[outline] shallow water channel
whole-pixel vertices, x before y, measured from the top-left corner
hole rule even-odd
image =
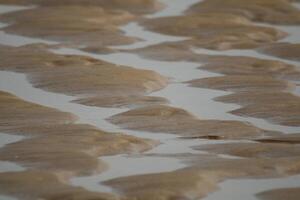
[[[110,192],[119,192],[100,183],[115,178],[135,175],[173,171],[188,166],[178,158],[164,155],[189,153],[194,154],[206,154],[208,153],[192,150],[192,146],[204,144],[232,142],[232,141],[214,141],[196,139],[190,140],[179,139],[176,135],[161,133],[153,133],[125,130],[109,123],[106,119],[112,116],[130,110],[126,108],[105,108],[93,107],[72,103],[75,97],[50,92],[34,88],[24,74],[0,71],[0,90],[9,92],[27,101],[73,113],[79,117],[78,123],[88,123],[108,132],[121,132],[138,137],[158,140],[161,144],[149,151],[142,154],[118,155],[101,157],[110,167],[107,171],[92,176],[72,178],[71,183],[77,186],[81,186],[93,191]],[[134,54],[121,52],[104,55],[89,53],[76,49],[68,48],[52,49],[57,54],[83,55],[117,64],[125,65],[140,69],[152,70],[170,78],[170,83],[166,88],[148,95],[163,97],[169,100],[171,106],[182,108],[188,111],[197,117],[203,119],[234,120],[250,123],[260,128],[281,131],[287,133],[299,133],[299,127],[292,127],[276,125],[262,119],[236,116],[228,112],[241,106],[234,104],[227,104],[214,101],[215,97],[222,96],[231,93],[217,90],[192,88],[182,82],[198,78],[214,77],[222,75],[198,69],[200,63],[184,62],[170,62],[158,61],[142,58]],[[278,179],[230,180],[220,183],[220,190],[208,196],[207,200],[235,199],[254,200],[256,193],[266,190],[283,187],[300,186],[300,180],[299,176]],[[127,36],[138,37],[141,41],[133,44],[113,47],[117,49],[133,49],[166,42],[185,40],[187,38],[164,35],[152,32],[145,29],[137,23],[130,23],[120,28]],[[181,15],[184,11],[199,0],[160,0],[166,5],[164,9],[152,15],[145,16],[150,18]],[[274,59],[299,65],[299,62],[290,61],[260,54],[254,50],[246,50],[214,51],[203,49],[194,49],[197,53],[213,55],[250,56],[268,59]],[[14,35],[0,31],[0,44],[15,46],[37,43],[57,44],[54,42]],[[4,134],[0,133],[0,147],[20,140],[24,137]],[[13,163],[0,162],[0,172],[25,170],[21,167]],[[299,31],[299,27],[288,27],[285,31],[291,35],[285,41],[294,42],[299,41],[299,36],[294,35]],[[31,9],[17,6],[0,6],[0,13],[11,12],[22,9]],[[297,86],[295,91],[300,91]],[[3,28],[6,24],[0,24]],[[217,155],[223,157],[225,155]],[[237,196],[229,196],[234,194]]]

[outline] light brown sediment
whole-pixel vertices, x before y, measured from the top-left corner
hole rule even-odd
[[[74,116],[69,113],[65,113],[54,109],[24,101],[6,92],[0,92],[0,106],[1,118],[0,128],[1,132],[25,135],[26,139],[7,145],[0,149],[0,159],[3,161],[11,161],[22,165],[32,170],[18,173],[0,173],[1,180],[11,180],[9,181],[1,181],[1,192],[14,196],[23,195],[29,198],[40,198],[53,199],[44,195],[50,195],[55,196],[52,190],[40,190],[40,187],[46,188],[59,180],[66,182],[71,176],[86,175],[105,170],[107,165],[98,159],[99,156],[143,151],[150,149],[156,144],[154,141],[143,139],[117,133],[110,133],[102,131],[92,126],[84,124],[74,124]],[[70,198],[78,192],[87,195],[98,196],[82,189],[64,185],[63,183],[57,183],[57,187],[66,197]],[[39,187],[35,188],[36,184],[44,184]],[[17,187],[26,183],[26,187]],[[38,176],[36,181],[35,176]]]
[[[251,75],[226,75],[228,76],[224,76],[205,78],[189,81],[187,82],[193,87],[201,87],[221,90],[238,92],[247,91],[275,91],[287,89],[289,86],[288,82],[277,80],[269,76]]]
[[[161,33],[171,35],[188,37],[191,38],[184,42],[192,46],[213,49],[223,50],[237,48],[242,49],[253,48],[274,42],[284,37],[286,34],[273,28],[253,25],[247,18],[237,15],[224,13],[209,12],[211,13],[200,13],[189,15],[151,19],[145,20],[142,24],[150,30]]]
[[[282,158],[295,157],[299,156],[300,150],[300,145],[296,144],[282,143],[267,143],[261,142],[263,143],[234,143],[218,144],[202,145],[198,147],[195,147],[195,149],[203,151],[216,153],[219,154],[224,154],[233,156],[253,158]]]
[[[79,187],[74,187],[62,182],[57,176],[53,174],[46,171],[41,171],[29,170],[22,172],[12,172],[0,173],[0,192],[5,195],[14,196],[26,200],[36,200],[40,199],[51,200],[65,199],[80,200],[94,199],[101,200],[114,200],[118,199],[114,196],[109,194],[95,192],[91,192]]]
[[[32,137],[15,143],[7,145],[0,150],[0,158],[3,160],[17,162],[29,167],[47,169],[51,171],[63,171],[77,173],[77,174],[90,173],[99,169],[99,161],[97,157],[104,155],[108,155],[121,152],[138,151],[142,151],[149,148],[154,144],[150,141],[137,138],[121,134],[111,134],[100,130],[92,126],[83,124],[74,124],[73,115],[61,112],[57,110],[24,101],[8,93],[0,92],[1,123],[0,130],[7,133],[15,133],[27,135]]]
[[[227,103],[235,103],[240,105],[243,107],[230,112],[237,115],[263,118],[278,124],[290,126],[299,126],[300,122],[299,114],[300,106],[300,101],[299,97],[289,93],[296,86],[289,81],[296,81],[300,79],[300,74],[295,66],[283,63],[283,62],[244,57],[212,56],[206,59],[206,63],[199,68],[224,74],[224,76],[213,77],[193,80],[188,82],[192,87],[199,87],[229,91],[235,93],[215,98],[215,100]]]
[[[161,8],[162,6],[161,4],[154,0],[126,0],[126,3],[122,0],[112,0],[108,1],[104,0],[84,0],[86,1],[78,0],[53,0],[49,1],[39,0],[0,0],[0,4],[23,5],[38,5],[43,7],[54,6],[98,6],[108,10],[122,10],[130,12],[137,14],[145,14],[154,12]]]
[[[90,106],[111,107],[140,107],[152,105],[158,105],[167,104],[169,101],[166,99],[161,97],[147,96],[135,96],[127,95],[129,96],[125,96],[107,97],[108,98],[102,97],[91,97],[87,99],[83,99],[75,101],[75,102],[86,105]]]
[[[276,123],[285,125],[290,126],[299,126],[300,122],[300,101],[299,97],[289,93],[277,91],[249,91],[245,92],[240,92],[217,98],[216,100],[229,103],[236,103],[242,105],[242,108],[232,111],[233,114],[251,116],[255,117],[264,118]]]
[[[198,55],[192,52],[187,41],[183,41],[181,42],[167,42],[159,44],[149,46],[142,48],[126,50],[122,50],[124,51],[137,54],[140,56],[151,59],[155,60],[166,61],[182,61],[199,62],[203,61],[207,59],[207,55]]]
[[[300,61],[300,44],[284,43],[274,43],[276,44],[269,45],[261,48],[261,49],[258,50],[263,53],[278,57],[285,59],[295,60],[296,61]]]
[[[274,60],[270,60],[252,57],[242,56],[211,55],[206,55],[204,50],[202,54],[194,53],[186,41],[182,41],[180,42],[164,43],[160,44],[132,50],[128,50],[128,52],[134,53],[147,58],[164,61],[185,61],[190,62],[199,63],[199,69],[203,69],[209,71],[219,73],[226,75],[258,75],[271,76],[278,79],[291,80],[300,80],[300,73],[296,65],[289,64],[282,61]],[[285,53],[298,53],[296,52],[289,52],[289,51]],[[271,47],[274,45],[268,45]]]
[[[154,200],[189,199],[203,198],[209,193],[217,189],[217,184],[225,179],[230,178],[271,177],[278,177],[290,174],[294,174],[299,172],[300,163],[298,157],[290,158],[259,159],[226,159],[211,157],[211,158],[199,156],[197,160],[193,157],[194,166],[166,173],[142,175],[120,178],[104,182],[105,184],[118,189],[129,199],[145,200],[149,199]]]
[[[62,1],[47,1],[33,0],[29,1],[17,0],[1,0],[0,3],[4,4],[25,5],[39,5],[31,9],[13,12],[0,15],[0,21],[9,23],[9,25],[2,29],[6,32],[28,36],[41,38],[56,41],[65,44],[70,44],[79,48],[83,47],[87,49],[104,49],[105,46],[116,45],[129,44],[137,40],[136,38],[128,37],[123,34],[118,27],[136,19],[142,14],[151,13],[160,9],[162,5],[153,0],[141,0],[143,1],[130,0],[125,2],[118,0],[107,1],[103,0],[91,1],[81,1],[77,0],[73,1],[66,0]]]
[[[264,143],[276,143],[281,144],[279,143],[294,144],[300,144],[300,134],[287,134],[289,135],[284,135],[276,137],[264,138],[256,140],[256,141]]]
[[[288,64],[282,61],[262,59],[253,57],[239,56],[209,56],[205,59],[202,60],[205,62],[199,69],[203,69],[214,72],[219,73],[226,75],[253,75],[266,76],[270,76],[277,79],[282,79],[286,81],[289,80],[300,80],[300,72],[295,65]]]
[[[227,75],[229,76],[216,77],[196,80],[188,82],[194,87],[202,87],[236,92],[232,94],[216,98],[217,101],[229,103],[237,103],[243,107],[230,112],[237,115],[254,117],[267,119],[273,123],[290,126],[299,126],[300,122],[299,114],[300,106],[299,101],[300,103],[299,97],[283,91],[290,89],[289,83],[266,76],[252,75]]]
[[[50,52],[42,45],[26,45],[28,46],[16,47],[0,46],[0,69],[25,73],[29,76],[32,83],[36,87],[58,93],[62,93],[70,95],[77,95],[77,101],[89,105],[93,105],[111,107],[122,105],[139,104],[151,104],[156,101],[165,102],[167,101],[161,98],[150,98],[142,97],[146,94],[160,89],[167,85],[168,79],[153,71],[136,69],[129,67],[116,65],[103,61],[94,59],[86,56],[58,55]]]
[[[291,200],[298,200],[300,197],[300,188],[296,187],[294,188],[283,188],[266,191],[262,192],[258,194],[257,195],[258,198],[264,200],[284,200],[282,199]]]
[[[294,85],[289,81],[295,81],[300,80],[300,73],[296,66],[280,61],[241,56],[216,56],[193,53],[187,45],[181,45],[178,43],[165,43],[151,46],[140,49],[130,51],[148,58],[165,61],[185,61],[199,63],[199,69],[223,74],[225,76],[219,76],[189,81],[190,86],[223,90],[235,92],[232,94],[215,98],[215,100],[227,103],[237,103],[243,107],[231,112],[237,115],[255,117],[267,119],[274,123],[291,126],[299,126],[299,97],[288,92],[293,91]]]
[[[234,121],[210,120],[206,120],[198,119],[183,109],[159,105],[157,106],[149,106],[135,109],[110,117],[109,121],[124,128],[135,130],[163,133],[169,133],[176,134],[187,137],[201,137],[205,136],[216,137],[226,139],[244,139],[255,138],[267,135],[280,134],[277,132],[267,131],[256,127],[250,124],[244,122]]]
[[[77,96],[75,102],[90,106],[111,107],[139,107],[129,111],[113,116],[109,120],[113,123],[132,130],[177,134],[186,138],[231,139],[237,140],[242,139],[258,141],[255,143],[239,143],[201,146],[194,149],[245,157],[244,159],[227,159],[214,156],[188,155],[185,158],[186,163],[193,166],[171,172],[125,177],[107,181],[106,184],[120,191],[123,200],[171,200],[200,198],[217,189],[217,183],[229,178],[250,178],[280,177],[300,173],[300,165],[298,136],[285,136],[278,132],[264,130],[247,123],[236,121],[210,120],[199,119],[182,109],[163,105],[168,101],[161,97],[144,96],[149,92],[153,92],[166,86],[168,79],[154,72],[116,65],[84,56],[69,56],[57,55],[47,50],[48,46],[38,45],[30,45],[21,47],[0,46],[0,70],[6,70],[20,72],[27,74],[34,86],[45,90]],[[154,19],[144,19],[141,23],[150,29],[163,33],[192,38],[182,42],[161,44],[131,51],[142,55],[163,60],[200,62],[202,69],[221,73],[226,76],[190,81],[191,86],[225,90],[236,92],[230,95],[216,98],[220,101],[239,104],[244,107],[231,112],[235,114],[264,118],[276,123],[293,126],[299,126],[299,98],[286,92],[294,86],[288,80],[299,80],[300,74],[293,66],[280,62],[244,57],[211,56],[194,54],[189,48],[194,46],[222,50],[236,48],[247,49],[269,45],[285,36],[285,33],[270,27],[253,26],[252,21],[279,23],[299,23],[298,13],[285,1],[274,0],[274,5],[268,8],[270,0],[247,2],[243,0],[224,1],[218,0],[205,1],[205,10],[194,7],[189,11],[195,13],[183,16]],[[69,177],[76,175],[87,175],[104,170],[107,165],[96,158],[100,156],[144,151],[151,148],[156,142],[119,134],[110,134],[87,124],[74,124],[75,118],[70,114],[23,101],[9,94],[0,92],[0,112],[6,114],[0,117],[0,130],[7,133],[17,133],[31,137],[6,146],[0,150],[0,159],[15,162],[27,167],[28,171],[0,173],[0,193],[30,199],[70,199],[75,200],[98,199],[112,200],[117,199],[114,195],[90,192],[78,187],[67,185]],[[149,13],[161,8],[154,0],[110,0],[81,1],[77,0],[50,1],[36,0],[0,0],[12,4],[36,4],[41,6],[32,10],[16,12],[0,16],[0,20],[13,23],[4,29],[8,32],[54,40],[92,52],[101,53],[115,52],[107,46],[131,43],[135,38],[125,37],[118,27],[139,18],[141,14]],[[211,5],[215,2],[225,6]],[[252,4],[261,4],[257,7]]]
[[[89,6],[82,6],[73,5],[69,6],[53,6],[39,7],[32,9],[19,11],[1,15],[0,18],[1,22],[11,23],[3,29],[5,32],[28,36],[41,38],[61,42],[59,43],[70,44],[79,46],[98,46],[128,44],[134,41],[134,38],[129,38],[125,36],[118,30],[118,26],[127,23],[135,18],[135,16],[127,12],[121,11],[112,11],[106,10],[101,7]]]
[[[199,63],[199,69],[202,69],[226,75],[262,75],[271,76],[275,78],[289,80],[300,80],[300,73],[298,69],[297,71],[297,66],[285,63],[286,62],[275,60],[270,60],[244,56],[238,56],[206,55],[204,50],[202,54],[198,54],[192,51],[189,45],[185,40],[180,42],[164,43],[150,46],[143,48],[131,50],[128,50],[128,52],[134,53],[147,58],[164,61],[185,61],[190,62]]]
[[[227,13],[234,14],[245,17],[250,20],[258,22],[272,23],[277,24],[300,24],[300,13],[298,9],[292,5],[292,1],[280,0],[254,0],[250,1],[244,0],[207,0],[198,3],[189,9],[187,13],[196,13],[194,14],[203,13],[209,13],[213,12],[220,13]]]

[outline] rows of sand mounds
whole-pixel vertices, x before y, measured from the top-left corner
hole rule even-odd
[[[294,66],[282,62],[243,57],[210,56],[198,55],[190,51],[190,46],[214,49],[250,48],[263,47],[265,53],[288,59],[297,60],[297,46],[289,44],[272,44],[287,35],[283,32],[270,27],[256,26],[253,22],[281,24],[299,24],[299,13],[288,1],[280,0],[249,1],[243,0],[207,0],[192,7],[183,16],[154,19],[142,19],[140,15],[155,12],[162,6],[153,0],[106,1],[102,0],[90,1],[82,1],[0,0],[0,3],[24,5],[39,5],[33,9],[10,13],[0,16],[1,21],[12,24],[3,29],[11,33],[54,40],[68,45],[83,46],[87,49],[102,49],[106,52],[109,45],[129,44],[137,39],[124,36],[117,27],[138,19],[148,29],[165,34],[190,37],[186,42],[158,45],[135,51],[141,55],[161,60],[200,62],[202,69],[222,73],[224,76],[189,81],[190,86],[230,91],[230,95],[218,97],[218,101],[241,104],[241,108],[232,112],[239,115],[263,118],[282,125],[299,126],[299,98],[289,93],[294,86],[288,80],[299,80],[299,73]],[[209,156],[203,155],[183,155],[189,167],[172,172],[118,178],[104,183],[123,192],[122,199],[157,199],[161,200],[201,198],[216,189],[219,182],[229,178],[268,177],[280,177],[299,173],[300,166],[299,153],[299,134],[287,136],[279,132],[263,130],[245,122],[199,119],[181,109],[164,105],[168,100],[158,97],[146,97],[146,93],[162,89],[167,83],[167,78],[154,72],[116,65],[84,56],[66,56],[53,54],[44,45],[30,45],[21,47],[0,46],[0,69],[26,73],[35,87],[66,94],[78,96],[77,102],[87,105],[112,107],[135,106],[139,107],[109,118],[111,122],[128,129],[158,133],[172,133],[185,138],[247,140],[247,142],[194,146],[195,150],[210,152]],[[27,171],[0,173],[0,190],[3,194],[30,199],[119,199],[113,195],[86,191],[82,188],[70,186],[66,181],[73,175],[85,175],[104,170],[107,166],[97,158],[98,156],[145,150],[151,148],[155,142],[119,134],[110,134],[86,124],[75,124],[75,116],[49,108],[26,102],[10,94],[0,92],[1,123],[0,130],[7,133],[18,133],[29,137],[24,140],[8,145],[0,150],[0,160],[11,161],[27,167]],[[274,190],[259,194],[260,198],[271,199],[275,196],[282,196],[297,199],[298,195],[289,195],[283,190]],[[219,158],[218,153],[239,157],[244,159],[233,159]],[[290,55],[282,48],[292,50]]]

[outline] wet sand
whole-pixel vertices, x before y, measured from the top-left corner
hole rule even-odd
[[[198,157],[198,161],[194,167],[186,168],[172,172],[160,174],[153,174],[120,178],[105,182],[105,184],[114,186],[114,187],[119,189],[130,198],[145,199],[170,199],[174,198],[193,199],[203,198],[206,194],[215,190],[217,186],[217,182],[224,180],[222,179],[230,178],[256,176],[266,177],[278,172],[274,166],[275,163],[281,163],[276,167],[280,167],[282,174],[288,173],[290,167],[292,166],[299,165],[299,160],[295,159],[272,159],[274,160],[266,159],[244,159],[226,160],[218,158],[219,159],[212,158],[206,159],[202,157]],[[296,171],[291,173],[297,173]]]
[[[222,1],[220,0],[212,0],[208,1],[200,2],[188,10],[192,13],[197,13],[201,12],[206,13],[215,12],[228,13],[240,15],[249,19],[249,20],[274,24],[300,24],[300,17],[298,9],[292,4],[290,2],[278,0],[256,0],[249,2],[245,0]]]
[[[13,39],[11,33],[51,40],[41,44],[31,44],[39,41],[23,37],[15,46],[4,42],[1,47],[1,70],[25,73],[35,88],[17,74],[2,72],[5,81],[18,80],[15,86],[2,85],[1,88],[18,96],[3,92],[1,107],[7,114],[1,118],[1,132],[26,135],[26,139],[3,146],[0,151],[1,160],[12,161],[26,167],[26,171],[1,173],[1,193],[27,199],[60,199],[66,197],[72,199],[194,199],[204,197],[218,188],[218,184],[226,179],[239,178],[242,184],[245,178],[263,179],[276,178],[285,182],[285,176],[299,174],[298,138],[299,128],[299,96],[290,93],[297,90],[299,75],[295,55],[282,56],[276,53],[276,41],[283,41],[287,34],[275,26],[264,26],[253,22],[298,25],[298,11],[287,2],[266,0],[257,9],[255,1],[245,8],[243,0],[228,2],[202,1],[183,13],[188,7],[197,2],[188,1],[178,8],[176,2],[160,12],[154,12],[163,9],[163,5],[154,1],[117,1],[89,1],[83,10],[81,1],[31,1],[39,7],[2,15],[0,20],[9,23],[3,28],[8,39]],[[259,58],[247,57],[248,50],[242,51],[243,56],[237,55],[234,49],[230,57],[218,51],[205,51],[199,54],[198,47],[222,50],[237,48],[247,49],[261,47],[250,52]],[[28,1],[16,0],[0,0],[1,3],[28,5]],[[266,48],[274,50],[262,59],[261,50]],[[158,62],[142,59],[132,53],[163,62]],[[25,84],[28,95],[16,88]],[[244,197],[254,197],[258,190],[253,190]],[[189,94],[200,92],[194,96],[200,99],[189,99]],[[140,154],[159,143],[163,143],[148,152]],[[128,171],[116,166],[121,165],[123,160]],[[162,162],[157,168],[152,166],[152,162]],[[41,94],[54,99],[50,101],[42,98]],[[223,23],[219,23],[219,17],[228,19]],[[139,153],[135,158],[126,153]],[[62,102],[55,102],[56,94]],[[74,117],[72,113],[78,115],[79,123]],[[126,134],[111,134],[120,131]],[[206,109],[196,108],[208,105]],[[108,121],[121,127],[117,128]],[[216,6],[216,2],[223,6]],[[18,188],[13,186],[27,186]]]
[[[282,189],[272,190],[264,192],[258,194],[258,197],[261,199],[266,199],[266,200],[270,199],[275,200],[280,199],[284,199],[295,200],[299,198],[300,194],[299,195],[300,189],[298,188],[285,188],[287,189]]]
[[[272,45],[262,48],[261,52],[268,54],[282,58],[287,59],[298,61],[300,61],[300,44],[282,43],[278,43],[280,44],[276,44]]]
[[[265,136],[268,135],[279,134],[278,132],[274,132],[261,129],[255,127],[249,124],[236,121],[206,120],[198,119],[189,113],[181,109],[165,106],[152,106],[128,111],[114,116],[109,119],[109,121],[124,128],[143,131],[158,132],[158,133],[162,132],[176,134],[187,137],[215,137],[219,139],[246,139]]]
[[[107,165],[97,158],[101,155],[106,155],[135,151],[143,151],[152,147],[153,143],[149,140],[143,140],[133,137],[120,134],[111,134],[102,131],[92,126],[83,124],[74,124],[75,117],[73,115],[35,104],[24,101],[8,93],[1,92],[0,98],[1,104],[1,131],[8,133],[16,133],[27,136],[26,139],[9,144],[1,148],[0,153],[0,157],[2,161],[8,161],[18,163],[27,169],[23,172],[5,172],[1,173],[1,192],[7,195],[17,196],[22,195],[32,198],[38,197],[43,198],[47,196],[55,195],[49,190],[40,190],[37,184],[41,187],[57,189],[61,195],[71,196],[78,192],[82,194],[83,200],[89,196],[102,196],[99,194],[90,193],[80,188],[73,188],[65,184],[71,176],[91,174],[97,172],[105,170]],[[17,189],[19,184],[28,186],[21,191]],[[33,177],[39,177],[36,181]]]
[[[124,105],[133,104],[143,104],[159,102],[164,102],[165,100],[161,98],[149,98],[143,97],[144,94],[150,92],[160,89],[166,85],[168,80],[164,77],[152,71],[139,70],[128,67],[116,65],[99,60],[93,59],[86,56],[65,56],[53,54],[42,45],[29,45],[18,47],[0,46],[1,56],[1,60],[0,69],[26,73],[35,87],[42,88],[53,92],[79,96],[76,101],[84,104],[111,107],[118,104]],[[18,60],[15,59],[18,56]]]

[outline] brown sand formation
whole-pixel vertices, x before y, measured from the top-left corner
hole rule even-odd
[[[53,199],[56,194],[49,187],[55,185],[54,189],[58,189],[60,195],[64,195],[69,198],[79,193],[86,194],[83,189],[70,187],[58,181],[67,181],[70,176],[90,174],[104,170],[107,165],[97,158],[102,155],[109,155],[127,152],[134,152],[143,151],[151,148],[155,143],[149,140],[145,140],[121,134],[107,133],[89,125],[73,123],[75,119],[73,115],[53,109],[24,101],[8,93],[0,92],[0,107],[1,117],[0,131],[6,133],[19,134],[29,136],[28,138],[8,145],[0,149],[0,159],[3,161],[11,161],[22,165],[33,170],[17,173],[0,173],[0,192],[16,196],[20,195],[27,196],[29,200],[35,197]],[[44,196],[52,194],[52,198]],[[94,195],[90,193],[86,195]],[[40,184],[39,187],[34,187]],[[40,189],[43,186],[44,190]],[[42,171],[36,171],[37,169]]]
[[[217,144],[203,145],[199,147],[195,147],[195,149],[203,151],[211,152],[219,154],[224,154],[241,157],[260,158],[277,158],[298,157],[300,154],[300,145],[298,144],[276,143],[265,143],[261,142],[263,143],[235,143]]]
[[[225,179],[230,178],[270,177],[275,177],[298,173],[300,165],[299,157],[289,158],[259,159],[225,159],[212,157],[210,158],[199,156],[194,163],[195,166],[189,167],[172,172],[156,174],[142,175],[120,178],[104,182],[108,185],[118,189],[123,192],[128,199],[147,200],[154,200],[189,199],[195,199],[202,198],[212,191],[217,189],[217,184]]]
[[[285,62],[273,60],[269,60],[251,57],[235,56],[209,56],[205,59],[202,59],[202,62],[204,62],[199,69],[203,69],[214,72],[219,73],[226,75],[253,75],[266,76],[267,79],[269,76],[278,79],[282,79],[286,81],[293,80],[300,80],[300,72],[297,68],[297,66],[285,63]]]
[[[0,4],[24,5],[38,5],[43,7],[50,6],[98,6],[106,9],[117,10],[122,10],[137,14],[142,14],[151,13],[156,11],[162,7],[162,5],[156,1],[154,0],[126,0],[126,2],[123,0],[109,0],[111,1],[103,0],[53,0],[49,1],[41,0],[0,0]]]
[[[243,115],[262,118],[266,118],[272,122],[284,125],[291,126],[299,126],[300,122],[300,101],[299,97],[289,93],[284,92],[260,91],[253,91],[249,92],[240,92],[225,96],[216,98],[216,100],[229,103],[236,103],[242,105],[243,107],[239,109],[232,111],[233,114],[239,115]]]
[[[135,130],[176,134],[186,137],[200,137],[207,136],[226,139],[241,139],[254,138],[270,134],[270,135],[279,133],[263,130],[255,127],[250,124],[236,121],[208,120],[204,120],[198,119],[184,110],[168,106],[161,106],[149,106],[128,111],[111,117],[109,121],[124,128]]]
[[[189,41],[184,40],[186,41],[176,42],[167,42],[154,45],[147,46],[147,47],[129,50],[122,50],[131,53],[137,54],[142,57],[144,57],[150,59],[162,61],[170,61],[174,62],[179,61],[202,62],[207,60],[208,55],[202,55],[193,53],[189,45]]]
[[[111,107],[137,107],[141,107],[151,105],[158,105],[167,104],[169,101],[166,99],[161,97],[147,96],[132,95],[128,95],[128,96],[105,97],[90,97],[86,99],[82,99],[75,102],[90,106]]]
[[[30,79],[34,86],[40,88],[54,92],[72,95],[78,95],[78,102],[85,103],[89,105],[105,106],[110,107],[115,105],[120,106],[131,104],[155,104],[158,102],[167,102],[164,99],[155,97],[143,97],[146,93],[161,89],[167,84],[168,80],[157,73],[147,70],[140,70],[129,67],[116,65],[84,56],[72,56],[58,55],[50,52],[42,46],[36,45],[28,45],[30,46],[16,47],[0,46],[0,69],[25,73],[29,75]]]
[[[92,199],[103,200],[116,200],[117,198],[112,195],[94,192],[91,192],[79,187],[74,187],[67,184],[61,182],[59,178],[53,174],[45,171],[32,171],[28,171],[20,172],[14,172],[0,173],[0,192],[7,195],[12,196],[26,200],[38,200],[36,199],[55,200],[67,199],[78,200],[88,200]]]
[[[282,43],[275,43],[275,44],[264,47],[260,49],[260,52],[271,55],[279,57],[285,59],[295,60],[296,61],[300,61],[300,44]]]
[[[205,0],[197,4],[190,8],[189,13],[209,13],[213,12],[222,13],[227,13],[239,15],[247,18],[252,21],[269,23],[280,24],[300,24],[300,12],[297,8],[292,5],[292,1],[286,0],[250,0],[252,1],[244,0]]]
[[[249,20],[242,16],[225,13],[214,13],[200,13],[189,15],[174,17],[168,17],[145,20],[142,24],[152,31],[170,35],[189,37],[191,38],[188,42],[191,46],[195,46],[205,48],[222,50],[236,48],[253,48],[277,41],[285,36],[285,33],[270,27],[254,26]]]
[[[281,144],[279,143],[294,144],[300,144],[300,134],[285,134],[287,135],[282,135],[277,137],[265,138],[256,140],[259,142],[268,143],[276,143]]]
[[[299,97],[286,92],[286,90],[292,90],[291,86],[287,81],[275,79],[270,76],[252,75],[225,75],[227,76],[216,77],[194,80],[189,82],[192,87],[202,87],[236,92],[226,96],[216,98],[216,100],[229,103],[236,103],[242,105],[242,108],[232,111],[233,114],[255,117],[267,119],[274,123],[291,126],[300,126],[300,101]]]
[[[260,199],[265,200],[298,200],[300,197],[300,188],[296,188],[297,187],[293,188],[288,188],[276,189],[263,192],[260,193],[256,196]]]
[[[232,56],[212,56],[194,53],[185,45],[181,45],[178,43],[163,43],[165,44],[155,45],[148,47],[131,51],[145,57],[158,60],[167,61],[185,61],[198,62],[200,66],[199,69],[224,74],[225,76],[212,77],[208,78],[189,81],[191,86],[231,91],[235,93],[222,97],[215,98],[216,100],[228,103],[236,103],[242,106],[242,108],[231,112],[238,115],[265,118],[275,123],[284,125],[299,126],[300,122],[299,118],[300,114],[299,97],[289,93],[288,92],[294,89],[294,85],[288,82],[300,80],[300,73],[295,66],[280,61],[260,59],[252,57]]]
[[[229,75],[225,76],[215,77],[210,78],[206,78],[189,81],[190,86],[195,87],[203,87],[221,90],[238,92],[247,91],[259,91],[263,90],[276,91],[285,89],[289,87],[288,83],[284,81],[274,79],[274,78],[268,76],[250,75]]]
[[[150,46],[140,49],[128,50],[128,52],[137,54],[145,58],[163,61],[183,61],[199,63],[200,67],[198,68],[213,72],[220,73],[226,75],[258,75],[270,76],[282,79],[291,80],[300,80],[300,71],[296,69],[298,67],[281,61],[261,59],[252,57],[240,56],[225,56],[220,55],[216,56],[210,55],[206,55],[204,50],[203,54],[197,54],[191,49],[186,41],[182,42],[164,43]],[[291,54],[296,54],[296,52],[285,51],[288,53]],[[270,45],[270,48],[277,45],[273,44],[275,45]]]
[[[4,160],[17,162],[28,166],[29,167],[45,169],[57,171],[64,171],[80,173],[90,173],[94,170],[98,170],[98,161],[97,157],[101,155],[108,155],[131,150],[144,150],[151,147],[152,142],[121,134],[111,134],[97,129],[89,125],[81,124],[73,124],[74,116],[68,113],[61,112],[54,109],[27,102],[20,99],[8,93],[0,92],[1,126],[0,131],[8,133],[16,133],[31,136],[30,138],[11,144],[7,145],[0,150],[0,158]]]
[[[0,21],[9,23],[11,24],[3,29],[7,32],[57,41],[61,43],[87,47],[96,47],[114,45],[128,44],[133,42],[137,39],[124,36],[118,27],[136,19],[139,15],[156,11],[162,6],[153,0],[130,0],[125,2],[120,0],[114,0],[110,1],[102,0],[91,1],[93,0],[83,1],[77,0],[73,1],[67,0],[60,1],[60,0],[49,1],[37,0],[28,1],[18,0],[1,0],[0,3],[5,4],[40,5],[32,9],[14,12],[0,16]]]
[[[4,28],[4,31],[21,35],[41,38],[58,41],[62,43],[80,46],[98,46],[120,44],[127,44],[132,42],[135,40],[122,35],[121,31],[118,30],[118,25],[125,24],[134,19],[133,15],[127,12],[118,11],[117,12],[106,10],[100,7],[88,6],[61,6],[55,7],[49,6],[51,7],[39,7],[35,9],[32,9],[9,13],[0,16],[0,21],[3,22],[11,23],[11,25]]]
[[[228,178],[265,177],[278,177],[300,173],[300,166],[298,137],[286,136],[254,127],[250,124],[234,121],[208,120],[198,119],[184,110],[156,104],[166,103],[165,99],[154,97],[144,97],[146,93],[160,89],[166,85],[167,79],[154,72],[119,66],[82,56],[64,56],[53,54],[40,45],[30,45],[17,48],[0,46],[0,69],[20,72],[28,74],[32,83],[39,88],[78,96],[77,102],[95,106],[145,106],[111,117],[109,121],[129,129],[156,132],[172,133],[191,138],[238,139],[249,139],[259,141],[259,143],[202,146],[198,149],[224,154],[243,156],[245,159],[226,159],[218,157],[197,156],[187,157],[187,163],[194,166],[172,172],[119,178],[105,183],[124,193],[124,199],[157,200],[192,199],[203,197],[217,188],[218,183]],[[239,103],[243,107],[233,113],[266,118],[280,124],[299,125],[299,98],[285,92],[292,87],[286,80],[298,80],[299,74],[293,66],[279,62],[241,57],[211,57],[190,53],[189,46],[217,49],[246,48],[260,47],[272,43],[285,36],[283,32],[267,27],[254,26],[251,21],[292,24],[299,24],[299,12],[286,1],[274,0],[253,1],[239,0],[208,0],[190,9],[189,14],[184,16],[144,20],[142,23],[152,30],[167,34],[191,37],[188,41],[170,44],[163,50],[170,49],[174,51],[152,53],[154,48],[160,49],[160,44],[150,50],[147,55],[161,59],[199,61],[207,64],[202,67],[207,70],[223,73],[226,76],[191,81],[192,86],[235,91],[232,95],[218,98],[218,100]],[[21,172],[0,173],[0,193],[30,199],[83,199],[116,199],[108,194],[89,192],[81,188],[69,186],[66,182],[70,176],[90,174],[105,169],[105,164],[98,160],[97,156],[145,150],[154,145],[153,141],[139,139],[121,134],[109,134],[86,124],[74,124],[75,117],[70,114],[23,101],[7,93],[0,92],[1,131],[8,133],[18,133],[32,137],[0,148],[0,159],[25,165],[29,170]],[[0,3],[21,4],[36,4],[40,6],[32,10],[21,11],[0,16],[0,20],[12,23],[4,31],[35,37],[45,38],[83,47],[88,51],[111,52],[104,46],[130,43],[135,39],[126,37],[118,30],[119,26],[138,19],[139,14],[153,12],[161,7],[152,0],[107,1],[103,0],[87,1],[83,3],[79,0],[50,1],[34,0],[0,0]],[[182,44],[183,49],[177,49]]]
[[[184,16],[166,17],[161,18],[144,20],[142,24],[151,30],[165,34],[180,36],[190,37],[190,41],[186,41],[189,45],[194,46],[211,49],[223,50],[236,48],[240,49],[260,47],[275,42],[287,35],[280,31],[270,27],[256,25],[252,22],[261,22],[281,24],[300,24],[300,11],[292,5],[290,1],[282,0],[256,0],[252,1],[244,0],[206,0],[192,6]]]

